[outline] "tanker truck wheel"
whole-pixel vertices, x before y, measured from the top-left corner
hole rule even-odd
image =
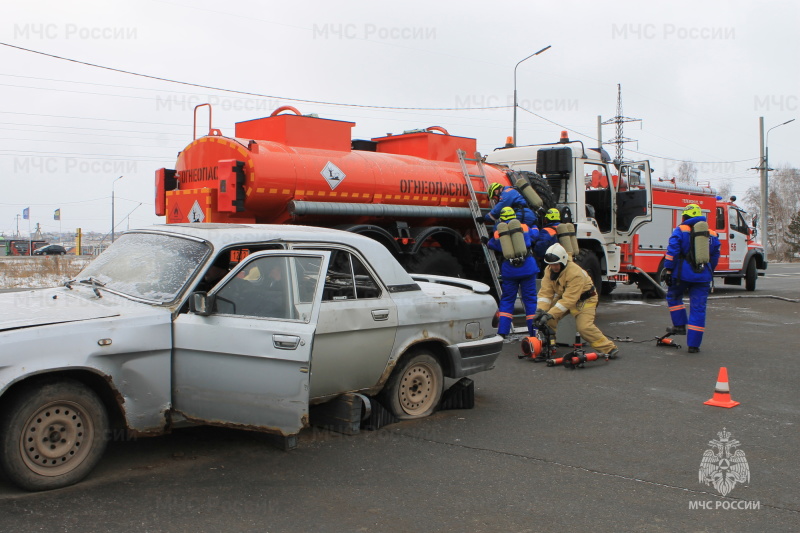
[[[414,255],[407,260],[405,266],[407,271],[411,273],[449,276],[454,277],[463,277],[463,270],[461,265],[455,257],[450,253],[440,248],[422,248]]]
[[[575,263],[586,271],[598,292],[602,292],[602,274],[599,260],[594,253],[586,249],[582,249],[574,259]]]

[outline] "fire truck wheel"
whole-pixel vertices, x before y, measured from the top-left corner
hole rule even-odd
[[[664,260],[662,259],[658,267],[657,272],[651,275],[652,279],[658,281],[660,286],[664,292],[659,291],[650,281],[642,277],[642,280],[638,284],[639,287],[642,294],[645,298],[658,299],[663,299],[668,288],[664,280]]]
[[[597,291],[602,291],[602,276],[599,259],[597,257],[594,253],[586,249],[582,249],[574,259],[575,263],[585,270],[591,279]]]
[[[453,277],[462,277],[463,271],[461,265],[458,261],[451,253],[439,248],[422,248],[406,262],[406,271],[413,273],[450,276]]]
[[[601,295],[608,295],[612,293],[616,287],[617,283],[612,281],[610,282],[602,282],[601,293]]]
[[[747,291],[754,291],[756,287],[757,275],[757,270],[755,258],[751,258],[747,266],[745,276],[745,287]]]
[[[408,419],[421,418],[432,414],[438,405],[442,395],[444,379],[441,366],[435,357],[423,350],[419,350],[408,353],[402,357],[381,393],[394,416],[399,419]]]

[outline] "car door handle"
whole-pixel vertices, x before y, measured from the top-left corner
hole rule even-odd
[[[278,349],[293,350],[297,348],[300,342],[300,336],[281,335],[275,334],[273,337],[273,346]]]
[[[374,321],[383,321],[388,320],[389,316],[389,309],[377,309],[371,311]]]
[[[734,233],[730,234],[730,238],[732,239],[736,236],[733,234]]]

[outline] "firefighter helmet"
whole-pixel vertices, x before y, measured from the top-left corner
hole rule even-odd
[[[564,247],[560,244],[557,243],[552,245],[548,248],[544,257],[544,263],[551,264],[560,263],[562,267],[566,267],[568,260],[568,255]]]
[[[493,198],[494,196],[499,195],[501,190],[503,189],[503,185],[499,183],[495,182],[491,183],[488,189],[488,194],[489,198]]]
[[[557,208],[551,208],[549,209],[548,209],[545,215],[545,219],[546,219],[552,222],[556,222],[560,221],[560,214]]]
[[[702,216],[702,211],[699,205],[695,204],[689,204],[685,206],[685,207],[681,215],[691,218]]]
[[[516,218],[516,214],[513,208],[509,207],[505,207],[501,209],[499,216],[499,220],[506,222]]]

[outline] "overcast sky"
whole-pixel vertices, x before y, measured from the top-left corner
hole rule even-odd
[[[7,236],[40,224],[45,231],[110,231],[112,188],[116,199],[117,231],[164,221],[154,214],[154,171],[175,166],[176,154],[192,140],[192,108],[200,102],[214,103],[214,127],[232,135],[234,122],[265,116],[282,104],[324,117],[356,122],[354,138],[369,138],[437,124],[452,134],[477,138],[482,153],[502,145],[511,131],[515,63],[549,44],[553,48],[520,64],[516,77],[520,105],[536,114],[518,110],[518,144],[555,141],[563,125],[573,138],[595,145],[598,114],[607,120],[616,114],[617,84],[622,84],[623,115],[643,121],[625,125],[624,135],[638,141],[625,145],[625,157],[650,160],[657,178],[673,176],[681,160],[695,161],[701,180],[718,186],[728,179],[739,196],[758,183],[759,119],[763,115],[767,129],[800,115],[800,76],[797,63],[800,4],[795,1],[543,2],[323,1],[283,2],[186,0],[4,2],[0,8],[0,42],[62,57],[156,77],[273,96],[251,97],[143,78],[0,46],[0,181],[0,230]],[[769,136],[770,165],[800,167],[800,120],[773,130]],[[346,104],[408,108],[459,108],[455,111],[386,109],[295,102],[287,98]],[[615,137],[614,126],[605,126],[604,141]],[[53,212],[60,207],[63,220],[54,222]],[[31,220],[17,219],[28,206]]]

